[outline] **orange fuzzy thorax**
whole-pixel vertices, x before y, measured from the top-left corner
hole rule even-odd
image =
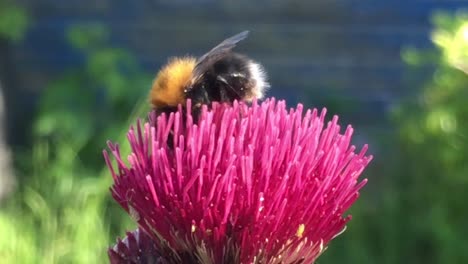
[[[153,83],[150,95],[151,104],[156,108],[170,106],[176,106],[180,103],[184,103],[184,90],[191,80],[193,70],[196,64],[196,59],[192,57],[186,57],[182,58],[172,58],[167,65],[163,67],[157,75]]]

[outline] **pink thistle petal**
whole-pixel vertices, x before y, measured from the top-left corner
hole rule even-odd
[[[190,111],[181,110],[168,116],[151,114],[148,122],[143,125],[138,121],[136,129],[130,128],[128,138],[132,152],[128,157],[128,166],[122,159],[118,145],[108,144],[116,163],[112,163],[108,153],[104,152],[105,160],[114,180],[111,190],[114,198],[138,223],[140,227],[153,241],[161,254],[169,254],[167,264],[183,260],[199,261],[208,259],[214,263],[251,263],[255,261],[263,263],[312,263],[323,252],[331,240],[343,231],[350,218],[343,215],[359,196],[359,191],[368,180],[359,181],[359,177],[373,156],[366,156],[367,144],[356,155],[354,146],[350,145],[353,129],[349,125],[342,134],[337,115],[325,124],[326,109],[320,112],[316,109],[304,111],[302,105],[288,110],[284,101],[271,99],[261,103],[253,102],[251,106],[235,102],[231,106],[214,103],[210,109],[203,107],[195,125]]]

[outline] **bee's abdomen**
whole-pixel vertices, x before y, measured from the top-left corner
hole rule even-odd
[[[199,85],[201,87],[195,87],[194,92],[198,90],[202,97],[203,103],[208,103],[212,101],[223,102],[231,102],[235,100],[243,100],[249,90],[253,84],[251,78],[248,66],[250,61],[247,57],[237,54],[230,54],[215,63],[208,69],[204,75],[203,80]]]

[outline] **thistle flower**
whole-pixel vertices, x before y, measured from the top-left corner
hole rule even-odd
[[[114,198],[133,218],[153,243],[160,263],[313,263],[332,239],[343,231],[351,216],[342,216],[359,196],[359,190],[365,185],[366,180],[359,181],[359,176],[373,157],[365,156],[367,145],[356,155],[355,147],[350,145],[353,130],[350,125],[341,134],[337,115],[325,125],[326,110],[307,110],[304,115],[302,104],[288,111],[284,101],[269,99],[262,103],[255,102],[250,106],[235,102],[232,106],[214,103],[210,109],[203,108],[198,123],[194,125],[190,110],[186,113],[181,110],[169,116],[151,114],[148,122],[129,129],[128,138],[132,151],[128,158],[128,166],[123,160],[118,145],[108,144],[116,162],[114,166],[106,151],[104,155],[114,180],[111,190]],[[110,252],[119,253],[115,247]],[[187,109],[191,108],[188,101]]]

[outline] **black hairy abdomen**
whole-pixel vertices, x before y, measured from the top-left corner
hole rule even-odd
[[[250,60],[241,54],[231,53],[218,60],[211,65],[208,66],[201,79],[192,88],[187,95],[188,98],[192,99],[193,105],[202,104],[209,104],[214,101],[219,102],[232,102],[235,100],[241,100],[246,96],[247,92],[251,85],[249,66]]]

